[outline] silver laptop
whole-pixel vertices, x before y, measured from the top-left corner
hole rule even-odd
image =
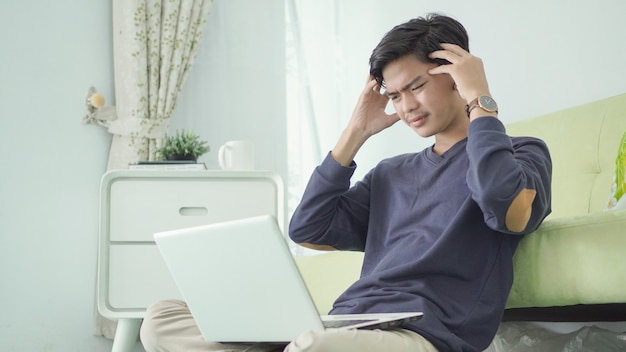
[[[224,342],[289,342],[306,330],[322,330],[328,328],[325,323],[339,329],[370,328],[385,328],[397,326],[420,318],[423,314],[414,312],[410,313],[344,315],[320,316],[292,257],[287,244],[274,218],[269,215],[157,233],[153,237],[205,340]]]

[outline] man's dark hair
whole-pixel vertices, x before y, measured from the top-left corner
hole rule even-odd
[[[430,53],[441,49],[440,43],[448,43],[458,45],[469,52],[469,41],[467,33],[462,24],[450,17],[437,14],[429,14],[425,17],[418,17],[392,28],[382,39],[373,51],[370,58],[370,73],[382,87],[383,85],[382,72],[386,65],[408,54],[413,54],[422,62],[427,63],[448,64],[446,60],[429,58]]]

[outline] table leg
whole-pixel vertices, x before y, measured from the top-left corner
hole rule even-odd
[[[116,334],[113,343],[112,352],[132,352],[137,341],[139,330],[141,323],[141,319],[119,319],[118,324],[116,330]]]

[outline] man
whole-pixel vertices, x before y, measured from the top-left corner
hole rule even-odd
[[[528,137],[508,137],[498,117],[497,106],[491,96],[481,60],[469,53],[467,33],[460,23],[446,16],[430,15],[397,26],[387,33],[372,53],[370,60],[370,76],[347,126],[333,149],[315,170],[290,223],[290,238],[306,247],[323,250],[356,250],[365,252],[361,278],[337,299],[330,314],[373,313],[415,311],[425,312],[422,319],[394,330],[353,330],[345,332],[305,332],[286,347],[284,351],[482,351],[488,346],[497,330],[513,279],[512,256],[522,236],[537,228],[550,211],[551,162],[547,148],[541,140]],[[369,137],[391,126],[400,119],[422,137],[435,136],[435,145],[418,153],[400,155],[382,161],[361,180],[350,187],[357,152]],[[184,304],[179,302],[160,305],[149,310],[141,338],[151,346],[174,346],[172,335],[202,341]],[[198,350],[231,350],[247,348],[262,351],[281,346],[255,345],[225,345],[203,342]],[[390,99],[396,112],[388,115],[384,110]],[[177,325],[186,326],[182,331],[172,327]],[[191,350],[190,344],[180,350]]]

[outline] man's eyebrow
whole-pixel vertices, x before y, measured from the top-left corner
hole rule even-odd
[[[411,81],[401,88],[399,92],[391,92],[387,90],[385,93],[385,95],[389,96],[394,95],[407,90],[409,89],[416,83],[422,79],[422,75],[420,75],[411,80]]]

